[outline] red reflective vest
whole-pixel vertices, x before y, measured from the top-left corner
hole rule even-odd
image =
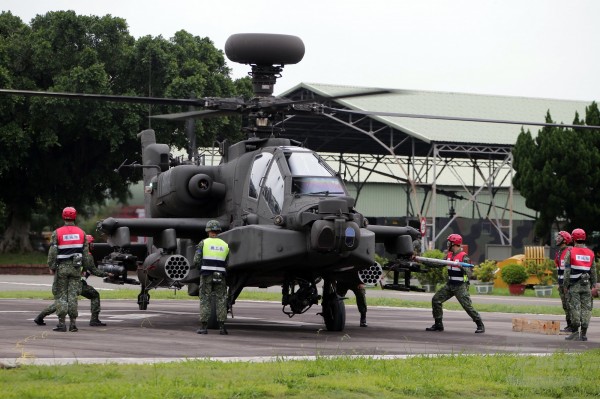
[[[559,248],[555,256],[555,263],[557,270],[558,281],[559,285],[563,285],[564,275],[564,270],[565,256],[568,250],[572,249],[573,248],[567,246],[562,249]]]
[[[570,267],[571,265],[570,284],[578,282],[581,277],[583,273],[590,273],[591,266],[594,259],[594,255],[593,251],[588,248],[580,247],[572,247],[570,254]]]
[[[454,285],[458,285],[463,283],[466,281],[465,278],[466,275],[463,268],[457,265],[447,265],[448,277],[448,283]],[[454,261],[463,262],[464,257],[467,255],[466,252],[463,251],[455,255],[450,250],[447,254],[447,260]]]
[[[83,250],[85,241],[85,232],[77,226],[71,225],[66,225],[56,229],[57,243],[57,247],[58,251],[57,258],[59,262],[71,258],[76,254],[83,254]]]

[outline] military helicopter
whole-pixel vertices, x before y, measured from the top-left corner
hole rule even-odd
[[[150,300],[149,290],[157,287],[180,288],[186,287],[189,295],[198,296],[199,271],[192,266],[196,243],[206,237],[205,227],[209,220],[218,220],[224,230],[220,235],[230,246],[227,279],[230,310],[245,287],[282,286],[282,312],[291,317],[304,313],[320,302],[324,323],[328,331],[342,331],[345,326],[345,308],[343,300],[336,292],[337,283],[377,282],[384,271],[375,261],[376,243],[381,243],[395,258],[389,267],[395,274],[394,289],[415,290],[410,284],[410,273],[421,271],[418,263],[413,261],[413,242],[422,236],[416,228],[369,225],[368,220],[358,211],[341,178],[319,155],[296,141],[284,137],[274,122],[284,120],[287,115],[322,112],[327,107],[317,102],[273,97],[274,86],[285,65],[298,63],[304,57],[304,43],[296,36],[252,33],[232,35],[226,42],[225,53],[231,61],[250,65],[254,95],[253,99],[233,98],[169,99],[66,93],[44,93],[4,89],[0,92],[14,94],[193,106],[201,109],[153,117],[171,120],[180,120],[237,115],[245,118],[247,139],[234,143],[223,142],[220,147],[221,163],[215,166],[173,162],[168,144],[156,143],[154,130],[141,131],[142,162],[120,166],[143,170],[146,217],[141,219],[109,218],[98,222],[98,229],[108,236],[100,267],[120,276],[114,283],[139,283],[138,307],[146,310]],[[345,94],[334,98],[384,94],[390,90],[373,90]],[[143,251],[131,243],[131,235],[147,237],[148,242]],[[364,112],[370,114],[412,117],[430,117],[404,114]],[[208,328],[216,328],[216,310],[214,306]],[[128,272],[137,272],[137,280],[126,277]],[[398,281],[399,272],[404,272],[404,283]],[[495,122],[471,119],[475,122]]]

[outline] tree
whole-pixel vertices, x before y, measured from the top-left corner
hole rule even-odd
[[[125,202],[129,195],[128,185],[140,176],[124,178],[113,171],[126,159],[140,159],[140,147],[136,134],[149,126],[147,115],[170,111],[161,107],[154,110],[141,105],[93,101],[3,96],[0,100],[0,146],[2,153],[0,160],[0,209],[4,209],[6,227],[0,246],[0,252],[30,251],[29,232],[32,212],[53,215],[58,221],[62,207],[74,206],[83,214],[91,207],[113,197]],[[234,95],[237,87],[243,88],[245,84],[232,82],[221,51],[216,49],[208,39],[195,37],[181,30],[172,40],[147,37],[136,40],[128,33],[126,21],[115,17],[78,16],[73,11],[59,11],[36,16],[28,26],[9,12],[0,13],[0,86],[8,88],[88,93],[188,97],[191,91],[198,96],[215,95]],[[201,143],[238,134],[239,121],[224,120],[196,124],[196,133]],[[180,148],[184,146],[183,123],[178,125],[153,121],[152,126],[162,140]]]
[[[520,191],[528,207],[539,212],[535,227],[536,236],[547,242],[552,229],[580,227],[589,232],[597,229],[597,221],[600,216],[600,192],[595,189],[600,177],[600,132],[584,129],[568,129],[552,127],[544,127],[534,139],[529,131],[522,131],[513,150],[513,166],[516,172],[513,182],[514,187]],[[597,125],[600,119],[597,103],[593,102],[586,110],[585,124]],[[576,113],[573,124],[584,124]],[[546,116],[546,122],[553,122],[549,111]],[[559,226],[557,222],[564,222],[566,226]]]

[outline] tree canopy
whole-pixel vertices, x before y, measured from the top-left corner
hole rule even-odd
[[[28,236],[32,213],[44,213],[60,221],[60,211],[66,206],[75,206],[81,213],[111,197],[126,202],[129,195],[128,184],[140,177],[123,177],[113,170],[125,160],[140,160],[140,144],[136,134],[149,127],[156,130],[158,140],[178,148],[185,148],[187,144],[183,122],[148,121],[147,115],[183,110],[174,108],[125,103],[2,95],[0,99],[0,186],[0,216],[5,227],[0,252],[32,250]],[[0,87],[29,90],[184,98],[190,97],[250,95],[248,77],[233,83],[222,51],[215,48],[210,39],[194,36],[182,30],[169,39],[148,36],[136,39],[130,35],[125,20],[108,15],[102,17],[77,15],[72,11],[58,11],[36,16],[28,26],[9,12],[0,13]],[[241,121],[229,118],[218,118],[195,123],[195,131],[198,145],[211,145],[217,140],[239,138]]]
[[[514,187],[520,191],[528,207],[538,212],[535,228],[536,236],[548,243],[552,229],[566,229],[583,228],[588,234],[599,229],[600,211],[600,192],[597,188],[600,177],[600,132],[592,130],[544,127],[534,139],[530,131],[522,131],[513,150],[513,166],[516,172],[513,182]],[[597,105],[594,101],[586,110],[585,120],[581,120],[577,113],[572,124],[600,125],[600,113]],[[546,116],[546,122],[553,122],[549,111]]]

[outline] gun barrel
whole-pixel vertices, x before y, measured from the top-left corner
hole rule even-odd
[[[449,266],[475,267],[473,266],[475,265],[464,262],[455,261],[447,260],[417,256],[416,255],[415,260],[422,263]]]

